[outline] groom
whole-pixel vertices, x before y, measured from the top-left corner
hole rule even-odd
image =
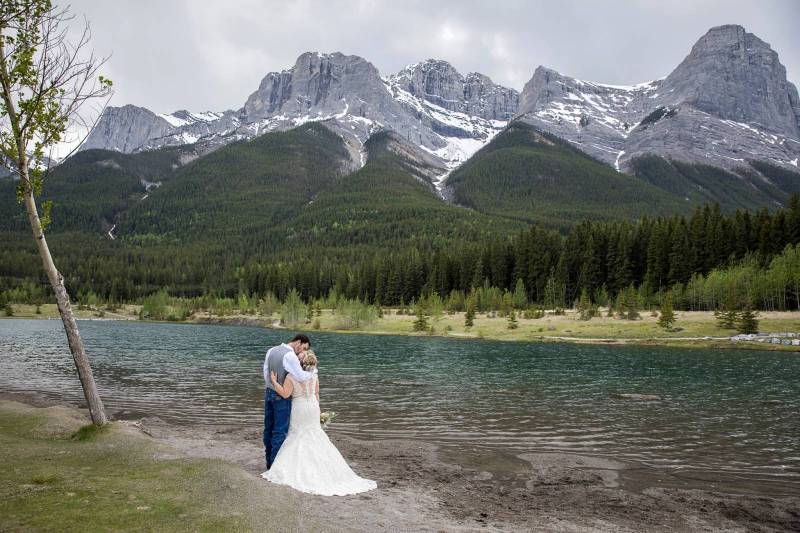
[[[291,398],[283,399],[274,389],[269,372],[274,371],[277,375],[277,381],[282,385],[288,373],[298,382],[306,381],[312,378],[313,374],[302,369],[298,355],[310,348],[310,340],[305,334],[298,334],[289,342],[273,347],[267,351],[263,367],[263,373],[266,384],[263,439],[267,469],[269,469],[286,437],[288,431],[291,411]]]

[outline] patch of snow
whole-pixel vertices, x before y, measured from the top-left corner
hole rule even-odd
[[[621,157],[625,154],[625,150],[620,150],[616,158],[615,163],[614,165],[617,172],[620,172],[620,168],[619,164]]]
[[[158,114],[159,117],[167,121],[171,125],[175,127],[181,127],[188,124],[188,121],[174,116],[170,114]]]
[[[453,170],[468,159],[484,146],[489,143],[492,139],[501,130],[495,130],[490,133],[483,139],[438,136],[447,143],[444,147],[437,149],[431,149],[423,145],[419,146],[424,150],[442,159],[448,169]]]
[[[190,113],[190,116],[196,121],[209,122],[217,120],[222,116],[222,114],[209,111],[198,113]]]
[[[336,115],[334,115],[334,118],[341,119],[345,117],[346,116],[349,109],[349,105],[346,100],[343,97],[342,100],[345,104],[345,106],[344,110],[340,113]]]
[[[424,112],[424,107],[420,100],[407,91],[391,83],[388,88],[394,99],[401,103],[405,104],[420,112]]]
[[[740,129],[745,129],[760,135],[761,131],[746,123],[738,122],[730,120],[721,120],[721,122],[730,126],[736,127]]]
[[[599,83],[581,81],[585,84],[614,89],[621,90],[628,92],[639,91],[643,90],[654,89],[657,84],[665,79],[663,77],[656,80],[641,83],[633,85],[618,85]]]
[[[155,182],[151,182],[147,180],[143,179],[140,179],[140,183],[145,187],[145,191],[149,193],[151,189],[160,187],[163,183],[161,181]]]
[[[113,225],[107,234],[108,236],[111,240],[115,240],[115,235],[114,237],[113,232],[116,227],[116,225]]]
[[[798,158],[794,158],[796,159],[789,161],[789,164],[794,165],[792,166],[798,167]]]
[[[444,195],[443,190],[445,183],[447,179],[454,169],[455,168],[448,169],[448,171],[432,180],[437,193],[440,197],[444,199]]]

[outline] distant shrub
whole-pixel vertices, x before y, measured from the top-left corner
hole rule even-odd
[[[340,299],[335,310],[335,328],[343,330],[355,330],[371,324],[378,318],[378,312],[376,308],[361,301],[356,299],[352,300]]]
[[[287,296],[281,308],[281,323],[288,328],[294,328],[305,322],[306,314],[307,314],[306,307],[301,298],[297,290],[293,288]]]
[[[154,320],[162,320],[167,318],[167,307],[169,303],[169,298],[167,290],[163,289],[144,298],[141,314],[143,318]]]
[[[654,124],[659,121],[663,119],[670,118],[677,114],[677,108],[668,106],[659,106],[642,120],[639,125],[641,127],[645,127]]]
[[[523,318],[528,319],[540,319],[544,317],[545,313],[543,309],[539,308],[534,308],[530,309],[526,309],[523,313]]]

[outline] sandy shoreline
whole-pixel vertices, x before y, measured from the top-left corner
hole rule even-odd
[[[319,520],[338,531],[651,531],[800,531],[800,495],[788,490],[777,496],[770,488],[741,483],[719,485],[713,480],[685,480],[612,459],[562,453],[550,453],[481,455],[462,450],[449,450],[424,441],[364,441],[337,434],[334,428],[328,433],[358,474],[378,481],[379,490],[344,498],[329,498],[307,495],[262,481],[259,476],[264,467],[259,427],[193,427],[170,424],[154,417],[119,422],[164,445],[163,458],[190,457],[218,459],[237,465],[256,492],[255,501],[261,498],[299,506],[310,519]],[[0,399],[18,401],[40,407],[55,403],[35,394],[0,393]]]

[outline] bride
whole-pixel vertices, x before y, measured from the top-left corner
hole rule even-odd
[[[316,373],[317,357],[309,350],[301,361],[304,369],[314,373],[314,378],[304,382],[295,381],[288,375],[282,387],[278,382],[276,374],[272,371],[271,379],[277,393],[284,398],[292,397],[292,402],[289,432],[270,469],[261,476],[274,483],[288,485],[299,491],[326,496],[342,496],[368,491],[377,487],[376,482],[362,478],[356,475],[320,426],[319,383]]]

